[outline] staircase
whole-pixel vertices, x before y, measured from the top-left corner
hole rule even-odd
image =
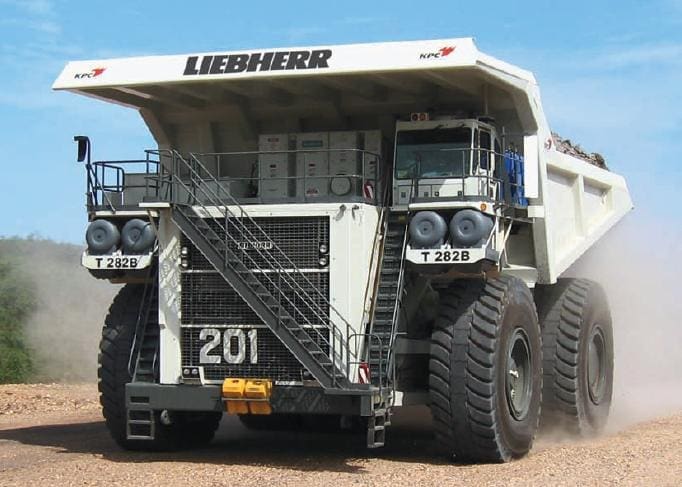
[[[192,155],[189,162],[174,151],[173,168],[182,165],[189,174],[189,182],[178,177],[176,171],[169,175],[175,187],[181,186],[191,196],[193,206],[175,203],[172,208],[172,219],[215,269],[324,388],[349,390],[354,388],[338,362],[348,363],[351,353],[343,337],[348,335],[350,326],[287,256],[240,206],[237,201],[218,184],[206,186],[205,181],[212,179],[203,164]],[[345,334],[330,320],[330,313],[335,313],[346,327]],[[240,242],[269,242],[271,246],[255,246],[244,249]],[[322,301],[328,308],[319,305]]]
[[[132,345],[128,369],[133,382],[155,382],[157,375],[156,369],[159,350],[159,343],[158,302],[158,280],[155,275],[148,275],[149,279],[145,285],[138,315],[134,340]]]
[[[374,311],[370,329],[370,339],[368,345],[368,362],[370,369],[371,383],[377,385],[389,383],[391,365],[389,359],[390,350],[394,341],[403,285],[404,263],[404,255],[406,243],[406,235],[407,219],[405,213],[390,212],[387,217],[384,238],[383,253],[374,307]]]

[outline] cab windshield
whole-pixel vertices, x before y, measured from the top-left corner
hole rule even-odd
[[[469,172],[472,140],[471,129],[464,127],[441,129],[400,131],[397,135],[396,158],[396,179],[463,177]]]

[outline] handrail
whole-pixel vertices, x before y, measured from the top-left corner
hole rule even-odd
[[[113,192],[117,193],[121,193],[127,188],[145,188],[145,193],[148,195],[150,189],[149,180],[155,178],[158,172],[160,161],[149,159],[149,154],[147,154],[147,159],[141,159],[120,160],[108,161],[94,161],[88,164],[87,190],[88,200],[88,208],[97,207],[101,204],[97,193],[101,193],[102,199],[105,200],[112,212],[116,212],[117,210],[107,193]],[[134,164],[145,165],[145,172],[139,174],[145,174],[145,185],[126,185],[125,180],[126,171],[123,166]],[[107,184],[107,170],[113,170],[117,176],[114,184]],[[155,192],[157,196],[159,187],[154,187]]]
[[[515,203],[514,198],[524,194],[525,184],[512,181],[511,175],[507,173],[505,165],[507,160],[518,161],[523,161],[522,155],[511,150],[500,152],[491,149],[477,148],[444,148],[442,149],[426,149],[415,151],[418,158],[417,162],[401,170],[411,172],[402,177],[398,178],[398,169],[396,169],[396,185],[401,186],[400,181],[406,181],[411,185],[412,199],[419,198],[419,189],[422,184],[430,186],[429,180],[450,180],[445,186],[455,185],[461,187],[462,196],[486,196],[504,205],[511,205]],[[447,171],[440,174],[423,173],[422,169],[424,162],[422,156],[431,153],[453,153],[455,158],[459,153],[462,157],[460,161],[451,160]],[[466,180],[477,179],[479,187],[474,194],[467,194]],[[461,169],[458,173],[454,173],[452,163],[460,164]],[[458,199],[454,196],[435,197],[435,198],[450,199]]]
[[[256,175],[233,177],[221,177],[220,181],[236,181],[252,183],[257,181],[260,188],[260,183],[264,181],[303,182],[303,191],[295,196],[278,196],[274,199],[281,198],[296,201],[308,201],[309,198],[318,200],[349,197],[348,192],[344,195],[332,194],[321,196],[308,196],[305,191],[307,181],[316,181],[325,180],[328,185],[336,178],[346,178],[361,184],[356,189],[362,187],[364,192],[365,186],[370,183],[375,191],[374,196],[370,198],[362,194],[353,194],[349,196],[371,199],[374,204],[379,203],[379,193],[376,188],[380,182],[380,154],[362,149],[297,149],[274,151],[244,151],[222,152],[194,152],[188,154],[200,162],[205,170],[203,159],[210,158],[218,165],[223,157],[237,157],[252,156],[254,160],[250,161],[258,170]],[[361,162],[362,170],[358,173],[357,168],[347,173],[335,174],[331,171],[308,176],[304,170],[303,175],[271,176],[266,178],[261,174],[259,161],[256,157],[263,156],[281,155],[283,157],[302,154],[318,154],[323,153],[329,156],[335,153],[352,153],[356,153],[355,163]],[[375,172],[373,176],[368,177],[368,171],[373,159],[376,163]],[[262,201],[270,197],[259,193],[257,197]],[[361,161],[357,155],[361,155]]]

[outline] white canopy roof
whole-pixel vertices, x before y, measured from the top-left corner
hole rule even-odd
[[[320,110],[331,110],[343,116],[359,116],[369,113],[395,113],[437,106],[454,106],[471,113],[513,113],[524,132],[533,132],[545,124],[536,83],[531,73],[479,52],[471,38],[232,51],[69,62],[53,85],[53,89],[70,91],[139,109],[144,113],[163,114],[164,120],[187,120],[188,116],[210,118],[217,107],[234,106],[253,119],[284,116],[282,110],[290,115],[297,110],[300,117],[314,112],[317,104]]]
[[[101,87],[117,87],[138,85],[193,82],[270,77],[305,76],[384,72],[471,67],[485,67],[525,82],[536,83],[531,73],[481,53],[475,46],[472,38],[438,40],[269,49],[202,53],[178,55],[152,56],[69,62],[55,82],[52,88],[78,91]]]

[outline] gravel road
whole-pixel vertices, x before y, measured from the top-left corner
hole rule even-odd
[[[399,415],[389,432],[388,445],[382,450],[368,451],[362,446],[362,437],[343,434],[331,434],[248,432],[234,419],[226,416],[211,447],[196,451],[155,454],[124,452],[109,439],[100,415],[95,385],[83,385],[0,385],[0,485],[159,485],[168,486],[259,485],[333,485],[337,487],[348,485],[602,485],[614,484],[647,485],[680,485],[682,477],[682,412],[632,426],[599,438],[571,442],[541,439],[527,458],[507,464],[495,465],[459,465],[446,462],[436,456],[429,431],[428,411],[416,409]]]

